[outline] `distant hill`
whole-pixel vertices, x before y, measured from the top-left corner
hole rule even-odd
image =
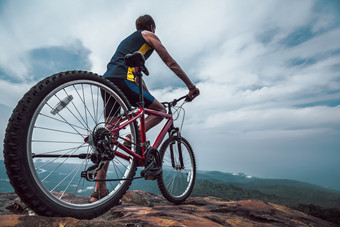
[[[239,190],[249,193],[252,192],[249,198],[264,200],[292,207],[297,206],[300,204],[312,204],[329,208],[340,208],[340,191],[329,189],[316,185],[293,180],[281,179],[266,179],[246,176],[245,174],[236,174],[224,173],[216,171],[199,171],[197,178],[198,180],[195,188],[197,194],[201,194],[201,187],[205,187],[202,185],[210,185],[206,187],[212,194],[221,193],[219,191],[227,191],[227,189],[232,190],[228,184],[243,190]],[[227,194],[223,196],[221,194],[219,197],[232,200],[238,198],[232,198]],[[216,192],[212,192],[212,189],[217,187],[221,187],[224,189],[216,190]],[[263,195],[257,197],[259,191]],[[264,198],[269,195],[268,199]],[[246,197],[242,196],[242,200]]]
[[[246,174],[242,173],[235,174],[219,172],[220,171],[198,171],[198,179],[203,180],[211,181],[217,183],[230,183],[242,185],[247,185],[251,188],[258,188],[259,185],[262,186],[276,185],[287,186],[291,186],[297,188],[305,189],[305,188],[318,190],[332,191],[336,192],[336,190],[325,188],[321,186],[303,182],[294,180],[282,179],[269,179],[259,178],[251,176],[247,176]]]

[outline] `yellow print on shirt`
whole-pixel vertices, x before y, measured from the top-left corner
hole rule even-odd
[[[128,67],[127,78],[127,80],[134,82],[133,68],[132,67]],[[145,55],[148,50],[152,49],[147,43],[143,43],[145,44],[138,50],[144,55]]]

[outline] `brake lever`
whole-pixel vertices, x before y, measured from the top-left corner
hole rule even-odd
[[[178,102],[178,100],[174,99],[172,103],[171,104],[172,107],[176,106]]]

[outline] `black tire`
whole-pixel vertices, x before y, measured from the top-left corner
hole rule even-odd
[[[162,165],[162,172],[157,178],[158,186],[163,196],[169,201],[176,204],[182,203],[184,201],[189,197],[193,189],[196,177],[196,163],[193,151],[191,146],[187,140],[181,136],[181,140],[176,136],[172,136],[165,141],[162,146],[160,150],[161,161]],[[180,143],[182,152],[184,166],[182,166],[179,160],[178,150],[178,143]],[[172,160],[171,155],[173,158]]]
[[[4,144],[4,152],[5,164],[10,181],[15,191],[26,205],[38,214],[48,216],[69,216],[87,219],[96,217],[106,212],[121,199],[131,184],[131,180],[124,180],[107,183],[110,194],[94,203],[89,203],[89,195],[93,192],[95,183],[80,177],[80,173],[93,164],[88,158],[75,158],[70,155],[91,154],[97,151],[92,144],[84,139],[96,128],[105,128],[104,111],[106,105],[102,93],[116,100],[120,107],[121,115],[126,115],[131,109],[129,102],[117,87],[109,81],[93,73],[82,71],[69,71],[50,76],[31,88],[20,101],[14,110],[7,126]],[[133,178],[138,164],[132,157],[127,161],[116,156],[109,163],[107,178],[112,179]],[[126,131],[120,132],[121,142],[125,133],[131,133],[134,144],[140,144],[139,131],[136,122],[128,125]],[[61,105],[65,97],[70,99],[68,105]],[[54,154],[59,157],[49,158],[45,154]],[[132,149],[137,153],[141,152],[133,145]],[[79,143],[79,145],[72,145],[72,143]],[[60,111],[57,106],[61,106]]]

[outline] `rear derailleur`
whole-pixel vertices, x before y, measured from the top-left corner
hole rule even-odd
[[[87,142],[94,148],[95,152],[89,156],[94,165],[90,166],[87,170],[81,172],[81,177],[85,178],[87,180],[92,182],[95,181],[96,176],[97,172],[101,170],[107,162],[113,159],[114,157],[114,152],[111,148],[111,143],[113,136],[106,128],[98,128],[86,139],[86,143]]]

